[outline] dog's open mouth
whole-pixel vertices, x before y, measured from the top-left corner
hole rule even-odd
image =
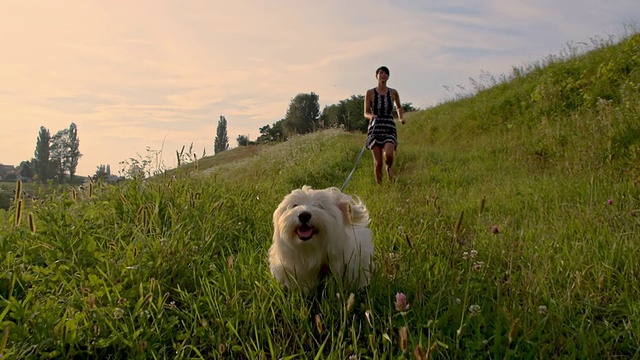
[[[304,241],[308,240],[312,238],[314,234],[318,233],[318,230],[314,227],[310,225],[305,223],[297,227],[296,232],[299,237],[299,239]]]

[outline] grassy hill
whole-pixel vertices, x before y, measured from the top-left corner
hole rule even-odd
[[[632,35],[617,44],[602,45],[587,53],[549,60],[525,70],[515,69],[508,77],[465,97],[407,116],[407,125],[400,126],[395,183],[374,184],[371,156],[366,152],[345,192],[361,196],[371,212],[377,269],[370,287],[351,298],[330,282],[313,298],[281,290],[268,273],[266,251],[271,242],[271,215],[286,193],[305,184],[318,188],[343,185],[364,143],[364,135],[331,130],[293,138],[285,143],[233,149],[152,179],[129,181],[116,186],[97,183],[86,189],[64,189],[40,203],[0,213],[0,355],[4,358],[327,358],[542,358],[636,358],[640,356],[640,122],[640,35]],[[393,299],[401,291],[410,303],[409,311],[397,311]]]

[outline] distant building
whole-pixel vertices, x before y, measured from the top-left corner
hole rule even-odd
[[[0,164],[0,179],[2,179],[4,180],[8,175],[13,174],[14,174],[15,176],[16,172],[15,166],[11,165],[8,165]]]

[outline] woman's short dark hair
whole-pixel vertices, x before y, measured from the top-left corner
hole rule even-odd
[[[376,71],[376,75],[377,75],[381,72],[385,72],[388,75],[390,75],[389,69],[385,66],[383,66],[379,67]]]

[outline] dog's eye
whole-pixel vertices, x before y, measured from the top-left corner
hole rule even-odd
[[[323,210],[325,209],[323,205],[324,204],[318,203],[314,204],[314,206],[318,208]]]
[[[290,208],[292,209],[298,206],[298,204],[294,204],[290,205]]]

